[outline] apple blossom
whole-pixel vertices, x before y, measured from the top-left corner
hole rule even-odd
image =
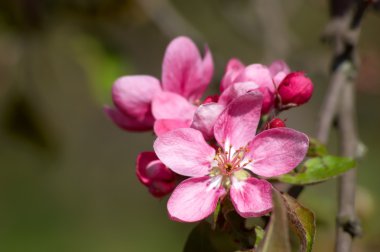
[[[243,217],[254,217],[261,216],[271,211],[272,206],[271,193],[272,187],[270,183],[258,177],[270,177],[284,174],[295,168],[305,157],[308,147],[308,137],[304,134],[289,128],[276,128],[263,131],[255,136],[261,113],[262,95],[258,92],[250,92],[236,98],[226,106],[217,118],[213,128],[213,134],[219,146],[217,151],[206,142],[201,132],[192,128],[186,128],[176,129],[163,134],[157,138],[154,144],[154,149],[158,157],[165,165],[178,174],[190,177],[179,184],[171,195],[167,206],[170,217],[174,220],[186,222],[194,222],[206,218],[215,210],[217,203],[229,193],[232,202],[237,212]]]

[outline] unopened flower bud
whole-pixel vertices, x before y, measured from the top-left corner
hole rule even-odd
[[[176,183],[173,181],[169,182],[165,181],[153,181],[149,186],[149,192],[155,197],[159,198],[163,197],[168,194],[172,192],[176,186]]]
[[[270,129],[275,128],[286,127],[286,125],[284,121],[279,118],[274,118],[266,125],[265,129]]]
[[[214,94],[216,95],[211,95],[206,97],[204,101],[203,100],[202,104],[214,103],[218,102],[219,96],[220,95]]]
[[[159,160],[157,160],[149,162],[145,169],[146,171],[146,176],[151,180],[173,180],[174,178],[174,173],[170,170]]]
[[[280,97],[281,101],[281,105],[286,106],[298,106],[303,104],[309,101],[312,95],[313,91],[313,85],[310,79],[305,76],[303,72],[293,72],[288,74],[285,78],[280,84],[278,88],[278,93]]]
[[[176,174],[165,166],[158,158],[154,152],[142,152],[137,156],[136,168],[136,172],[137,176],[141,183],[148,187],[151,194],[155,197],[162,197],[169,193],[173,190],[176,185],[175,181],[176,179]]]

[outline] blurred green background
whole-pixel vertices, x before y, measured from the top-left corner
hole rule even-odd
[[[136,154],[144,150],[152,150],[152,133],[136,134],[121,131],[103,114],[102,105],[111,104],[110,91],[113,81],[121,75],[136,74],[148,74],[160,77],[162,57],[167,43],[177,35],[189,35],[202,47],[206,42],[213,53],[216,71],[209,93],[216,92],[227,60],[232,56],[240,58],[246,63],[261,62],[267,64],[278,58],[285,59],[293,69],[306,71],[315,84],[315,93],[311,102],[305,106],[286,113],[282,118],[288,118],[288,125],[313,136],[319,108],[327,85],[331,49],[320,42],[320,35],[329,18],[327,1],[295,0],[284,1],[268,0],[129,0],[6,0],[0,2],[0,251],[10,252],[49,251],[180,251],[193,225],[172,222],[166,216],[166,199],[155,200],[136,179],[134,165]],[[359,164],[358,210],[363,222],[364,236],[356,241],[354,251],[380,251],[380,221],[378,217],[378,205],[380,201],[379,109],[380,105],[380,16],[371,10],[364,20],[360,46],[361,67],[357,87],[358,121],[361,139],[368,149],[367,155]],[[317,241],[315,251],[332,251],[336,205],[335,180],[318,186],[309,187],[301,197],[301,201],[316,212],[318,219]],[[333,136],[331,151],[336,151]]]

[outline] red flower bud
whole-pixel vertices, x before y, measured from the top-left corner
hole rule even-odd
[[[218,102],[219,96],[220,95],[214,94],[216,95],[211,95],[206,97],[204,101],[203,100],[202,104],[214,103],[213,102],[215,103]]]
[[[284,121],[278,118],[274,118],[266,125],[265,129],[270,129],[275,128],[286,127],[286,125]]]
[[[150,193],[155,197],[162,197],[171,192],[175,188],[176,184],[175,182],[176,178],[176,174],[165,166],[158,158],[154,152],[142,152],[137,156],[136,168],[136,172],[137,176],[141,183],[148,187]]]
[[[291,105],[298,106],[308,102],[312,95],[313,91],[313,85],[310,79],[306,77],[303,72],[293,72],[288,74],[285,78],[280,84],[278,88],[278,93],[280,97],[281,101],[281,105]]]
[[[176,186],[176,183],[173,181],[169,182],[163,181],[155,181],[151,183],[149,187],[149,192],[155,197],[160,198],[172,192]]]

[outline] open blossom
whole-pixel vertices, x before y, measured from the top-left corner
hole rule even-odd
[[[105,111],[112,120],[120,127],[126,130],[135,131],[143,131],[150,130],[154,127],[155,133],[159,135],[171,129],[190,126],[191,121],[196,108],[195,103],[200,99],[211,80],[213,72],[213,63],[211,54],[207,48],[203,59],[195,45],[188,37],[177,37],[167,47],[163,61],[162,68],[162,83],[154,77],[146,75],[141,75],[125,76],[116,80],[113,86],[112,93],[112,97],[115,108],[105,107]]]
[[[159,198],[171,193],[174,189],[176,185],[175,181],[176,179],[176,174],[165,166],[157,157],[154,152],[141,152],[138,156],[136,162],[136,174],[141,183],[148,187],[150,193],[155,197]]]
[[[261,216],[271,211],[272,207],[271,192],[272,185],[264,179],[258,177],[271,177],[287,173],[296,167],[304,158],[308,148],[308,139],[306,135],[297,131],[287,128],[276,128],[266,130],[255,136],[255,132],[260,119],[262,99],[262,95],[257,92],[250,92],[236,98],[223,110],[216,120],[213,132],[219,147],[217,151],[206,142],[201,132],[192,128],[177,129],[166,133],[158,137],[154,144],[154,149],[158,157],[165,165],[178,174],[190,177],[179,184],[173,192],[168,202],[168,210],[170,217],[174,220],[186,222],[194,222],[206,218],[215,210],[217,203],[229,194],[236,211],[243,217],[254,217]]]

